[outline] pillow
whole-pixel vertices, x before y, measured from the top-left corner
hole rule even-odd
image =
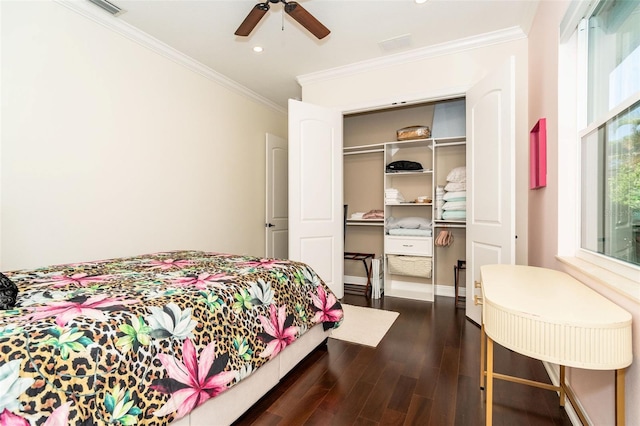
[[[466,219],[466,210],[446,210],[448,211],[443,212],[442,218],[445,220],[457,220]]]
[[[431,223],[429,219],[418,217],[409,217],[399,218],[389,217],[386,222],[386,229],[396,229],[400,228],[407,229],[431,229]]]
[[[13,282],[7,277],[4,274],[0,273],[0,309],[3,310],[12,309],[15,305],[18,292],[18,289],[15,283]]]
[[[442,208],[444,210],[466,210],[466,201],[449,201],[445,202]]]
[[[445,191],[465,191],[466,189],[466,182],[448,182],[444,188]]]
[[[466,182],[466,167],[464,166],[460,166],[462,167],[457,167],[451,170],[447,176],[446,180],[449,182]]]
[[[454,191],[452,192],[446,192],[444,196],[443,195],[443,200],[448,201],[462,201],[466,200],[466,191]]]

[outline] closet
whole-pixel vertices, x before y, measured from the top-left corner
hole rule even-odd
[[[385,294],[390,295],[396,289],[416,299],[415,288],[421,284],[419,299],[430,300],[439,294],[453,296],[451,284],[457,259],[466,259],[465,284],[467,297],[465,307],[467,317],[480,324],[481,306],[473,303],[479,296],[473,281],[480,281],[480,267],[485,264],[516,263],[516,141],[525,129],[516,127],[516,110],[517,92],[526,100],[526,90],[517,90],[527,86],[524,78],[516,85],[515,56],[507,60],[462,92],[453,90],[449,98],[465,98],[466,137],[449,146],[449,141],[439,139],[437,121],[432,122],[433,130],[431,149],[433,165],[431,190],[443,183],[438,181],[448,169],[447,162],[456,155],[446,152],[465,149],[467,186],[466,197],[466,228],[453,228],[454,244],[460,242],[460,252],[434,247],[432,255],[433,266],[432,277],[422,283],[414,280],[397,283],[385,282]],[[339,298],[344,294],[344,249],[358,250],[349,234],[356,226],[345,226],[343,173],[344,153],[344,147],[373,145],[372,149],[385,149],[397,141],[394,131],[409,125],[429,124],[424,115],[419,116],[421,120],[390,125],[386,136],[343,143],[343,129],[350,118],[366,111],[383,114],[382,105],[376,108],[370,103],[336,107],[289,100],[289,258],[310,264]],[[436,104],[447,96],[440,90],[435,96],[421,95],[425,108],[432,102],[435,116]],[[368,180],[357,190],[383,197],[385,183],[378,189],[371,189]],[[384,249],[384,227],[377,225],[370,230],[379,229],[365,238],[377,239]],[[438,223],[433,234],[447,228],[448,223]],[[371,208],[368,204],[349,207],[350,211]],[[526,204],[522,203],[518,215],[526,218]],[[521,183],[527,176],[527,170],[520,168]],[[380,175],[384,175],[385,156],[380,163]],[[377,249],[365,242],[367,251]],[[375,128],[382,125],[373,120]],[[380,182],[380,176],[371,178]],[[389,112],[402,111],[391,108]],[[398,207],[403,209],[423,207]],[[410,105],[419,105],[417,100]],[[434,211],[431,205],[431,219]]]
[[[343,165],[344,203],[346,207],[345,252],[373,253],[382,266],[384,295],[432,301],[437,293],[454,296],[454,267],[458,261],[465,259],[465,239],[466,210],[464,200],[459,200],[454,219],[441,218],[443,211],[436,201],[438,189],[443,192],[452,171],[458,170],[457,180],[465,180],[464,169],[466,160],[465,107],[463,98],[384,109],[343,116]],[[360,263],[344,260],[345,292],[363,292],[363,284],[367,282],[366,270]],[[416,125],[429,128],[429,132],[420,134],[415,138],[398,136],[398,130]],[[411,162],[420,170],[386,170],[389,164],[402,161]],[[377,212],[382,212],[383,217],[366,218]],[[456,192],[459,197],[464,195],[464,189]]]

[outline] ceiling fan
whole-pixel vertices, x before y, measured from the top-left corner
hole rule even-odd
[[[288,14],[310,32],[319,39],[326,37],[331,32],[327,28],[298,3],[294,1],[278,0],[269,0],[255,5],[235,32],[236,36],[248,36],[255,27],[270,8],[269,3],[283,3],[285,12]]]

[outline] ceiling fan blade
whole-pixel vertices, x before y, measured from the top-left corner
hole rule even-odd
[[[321,23],[297,2],[292,1],[285,4],[285,12],[288,14],[310,32],[319,39],[326,37],[331,31]]]
[[[269,5],[266,3],[260,3],[255,5],[238,28],[234,34],[238,36],[248,36],[255,27],[266,13],[269,9]]]

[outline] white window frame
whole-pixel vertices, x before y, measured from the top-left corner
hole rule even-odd
[[[603,255],[582,249],[580,238],[581,203],[580,196],[581,181],[580,177],[581,141],[583,137],[613,117],[632,105],[640,99],[640,93],[636,93],[617,108],[598,120],[587,126],[587,66],[588,28],[587,21],[598,4],[597,0],[572,2],[562,22],[560,30],[561,36],[559,50],[558,89],[558,120],[559,124],[558,149],[558,174],[558,259],[626,295],[640,302],[640,267]]]

